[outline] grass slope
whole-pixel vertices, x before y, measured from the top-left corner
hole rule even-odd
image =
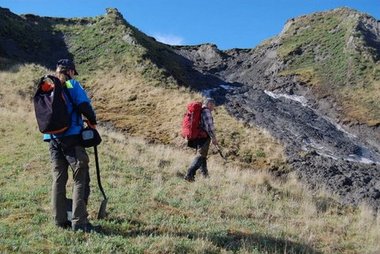
[[[308,253],[373,253],[379,251],[380,231],[379,215],[364,207],[356,208],[342,207],[322,192],[313,196],[293,178],[276,180],[263,169],[284,164],[282,146],[263,130],[248,128],[231,117],[221,107],[215,117],[220,139],[230,159],[226,164],[213,151],[210,157],[210,179],[198,179],[193,185],[183,181],[182,176],[194,153],[186,149],[178,149],[183,142],[178,135],[179,126],[186,102],[193,99],[200,99],[200,95],[180,86],[147,58],[146,49],[138,44],[137,30],[127,26],[116,12],[109,10],[108,15],[91,19],[49,19],[49,32],[64,34],[68,52],[74,53],[81,74],[80,79],[89,91],[103,126],[100,130],[105,140],[99,149],[104,186],[110,200],[107,219],[98,222],[104,227],[103,234],[85,234],[57,229],[52,224],[50,213],[50,191],[51,181],[48,149],[37,130],[30,100],[33,90],[33,81],[48,71],[37,64],[20,64],[1,58],[0,85],[0,221],[0,253],[90,253],[94,252],[139,253]],[[91,218],[95,217],[101,198],[96,185],[92,160],[92,193],[89,209]],[[132,136],[148,137],[145,141]],[[170,145],[152,144],[157,141]]]
[[[286,70],[282,72],[283,75],[296,74],[307,84],[311,86],[318,98],[323,98],[329,96],[334,97],[342,111],[342,121],[364,123],[370,126],[380,125],[380,105],[378,101],[380,94],[380,64],[375,59],[377,53],[365,41],[364,32],[358,28],[363,19],[369,18],[364,15],[350,9],[342,8],[333,11],[314,14],[300,17],[288,22],[287,27],[281,37],[281,46],[279,50],[279,55],[288,66]]]
[[[4,82],[1,87],[2,100],[0,106],[0,215],[0,253],[7,253],[374,253],[380,251],[378,244],[380,240],[380,217],[365,207],[355,208],[341,207],[330,197],[321,193],[313,196],[294,178],[276,180],[264,171],[242,170],[234,164],[224,162],[216,155],[210,157],[210,179],[197,178],[195,183],[189,184],[181,178],[194,152],[162,145],[150,144],[143,140],[126,136],[109,128],[100,128],[104,141],[99,148],[103,185],[109,198],[108,216],[105,220],[95,221],[95,217],[100,204],[101,196],[96,185],[93,161],[93,152],[89,150],[91,160],[92,190],[89,207],[91,220],[103,226],[103,234],[76,233],[55,228],[50,217],[50,193],[51,179],[48,149],[37,130],[28,93],[24,93],[34,76],[45,70],[35,65],[18,66],[18,72],[0,72],[0,77]],[[68,190],[72,189],[70,178]]]

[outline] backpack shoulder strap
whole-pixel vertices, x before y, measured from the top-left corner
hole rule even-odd
[[[69,100],[72,105],[74,109],[76,109],[76,105],[75,105],[72,97],[70,93],[66,87],[63,87],[63,90]]]
[[[65,82],[64,86],[62,86],[63,88],[64,93],[65,93],[73,107],[74,108],[76,108],[76,106],[70,93],[67,86],[68,86],[69,83],[72,88],[71,82],[69,80]]]
[[[72,112],[76,111],[77,115],[77,120],[79,123],[80,116],[81,118],[79,110],[76,104],[75,104],[73,99],[68,89],[67,85],[70,85],[72,88],[72,85],[70,81],[68,79],[63,87],[63,90],[70,102],[72,104],[73,110]]]

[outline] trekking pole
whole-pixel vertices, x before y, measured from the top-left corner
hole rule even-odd
[[[103,200],[101,203],[100,208],[98,214],[98,219],[101,219],[106,217],[106,208],[108,200],[103,189],[101,182],[99,164],[98,159],[98,155],[97,146],[94,146],[95,161],[96,165],[96,170],[98,185],[100,190],[102,194],[104,199]]]
[[[223,154],[219,145],[215,145],[218,151],[218,152],[222,158],[226,161],[226,158]]]

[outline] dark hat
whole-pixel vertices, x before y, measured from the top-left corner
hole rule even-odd
[[[57,63],[57,68],[60,68],[60,70],[74,70],[76,76],[77,74],[78,76],[78,72],[77,72],[74,64],[73,61],[72,61],[68,59],[60,59]]]

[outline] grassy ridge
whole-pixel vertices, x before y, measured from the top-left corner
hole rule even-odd
[[[149,144],[143,140],[126,136],[109,128],[100,128],[104,141],[99,148],[101,170],[104,187],[109,198],[108,218],[96,222],[103,226],[103,234],[91,234],[75,233],[55,228],[50,217],[50,191],[51,181],[48,149],[37,130],[31,105],[25,94],[20,94],[18,88],[24,88],[39,66],[19,66],[19,73],[0,72],[0,77],[6,81],[24,80],[20,83],[14,82],[16,89],[5,86],[1,87],[7,102],[0,105],[0,185],[2,190],[0,194],[0,253],[89,253],[96,252],[111,253],[234,253],[373,253],[379,251],[380,227],[379,217],[364,206],[357,209],[339,206],[332,198],[322,193],[313,196],[292,177],[278,181],[264,171],[244,170],[230,162],[225,163],[216,155],[210,156],[209,164],[211,179],[198,178],[192,185],[181,179],[193,155],[193,151],[173,148],[169,146]],[[96,185],[92,151],[88,149],[91,159],[92,191],[89,207],[90,216],[93,221],[100,204],[101,196]],[[70,178],[68,190],[72,189]]]
[[[319,13],[298,18],[290,22],[288,28],[281,37],[282,44],[279,50],[279,56],[288,64],[288,68],[281,74],[285,75],[294,74],[299,75],[301,79],[313,88],[319,99],[328,96],[333,96],[340,106],[344,121],[364,123],[371,126],[380,124],[380,105],[377,101],[380,95],[380,78],[378,74],[380,66],[369,53],[372,49],[365,43],[362,33],[358,31],[357,26],[362,14],[343,8],[331,12]]]
[[[171,77],[169,77],[165,70],[159,68],[150,60],[149,49],[144,46],[149,41],[149,46],[153,46],[158,43],[138,30],[125,21],[122,15],[116,9],[107,9],[107,14],[95,18],[71,19],[60,19],[52,24],[54,31],[64,34],[66,42],[70,52],[75,58],[79,71],[83,74],[82,78],[86,80],[94,75],[99,76],[99,72],[103,74],[115,71],[118,73],[139,75],[148,83],[154,86],[177,87],[176,81]]]

